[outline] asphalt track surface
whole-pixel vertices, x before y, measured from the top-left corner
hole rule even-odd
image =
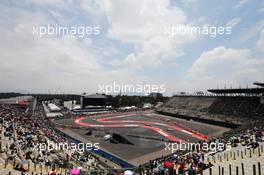
[[[165,127],[168,129],[172,130],[179,131],[194,138],[201,140],[208,140],[208,136],[198,132],[186,127],[181,126],[178,122],[173,122],[167,121],[164,118],[150,114],[138,114],[132,113],[128,114],[121,114],[113,116],[108,114],[109,115],[97,115],[104,118],[98,118],[94,120],[100,124],[93,124],[86,121],[85,122],[83,121],[90,117],[88,116],[80,116],[75,119],[74,123],[80,126],[86,127],[89,128],[143,128],[151,130],[159,134],[164,137],[173,142],[179,142],[186,143],[186,141],[182,140],[167,132],[160,128],[160,127],[164,128]],[[145,117],[154,118],[160,121],[161,122],[155,122],[136,120],[121,120],[123,119],[134,116],[140,116],[138,115],[142,115]]]

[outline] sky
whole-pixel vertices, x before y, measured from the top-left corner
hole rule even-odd
[[[258,0],[128,0],[0,0],[0,30],[1,34],[0,47],[0,92],[45,93],[72,93],[79,94],[85,92],[89,94],[98,92],[100,86],[116,83],[121,84],[162,85],[166,86],[166,95],[171,95],[181,91],[188,92],[204,91],[214,88],[244,87],[251,86],[254,81],[264,82],[264,0]],[[65,34],[47,34],[40,36],[40,29],[48,26],[75,28],[88,27],[94,31],[83,36],[69,33]],[[215,36],[207,34],[188,33],[184,34],[174,33],[170,30],[180,26],[185,30],[195,26],[206,27],[224,28],[225,32]],[[228,26],[230,31],[226,32]]]

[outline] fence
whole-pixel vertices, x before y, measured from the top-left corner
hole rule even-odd
[[[227,162],[231,160],[242,160],[248,158],[252,158],[253,156],[257,156],[259,157],[263,155],[264,155],[264,146],[263,144],[261,145],[255,149],[251,148],[245,148],[231,151],[227,152],[219,153],[217,153],[217,156],[213,155],[214,156],[207,156],[207,162],[211,162],[215,163],[220,162]]]
[[[217,175],[229,175],[263,175],[262,169],[263,165],[260,163],[264,163],[261,160],[262,160],[264,153],[264,145],[261,145],[255,149],[251,148],[247,148],[243,147],[242,149],[239,149],[232,151],[220,153],[214,156],[207,157],[207,162],[216,163],[222,164],[223,165],[218,165],[218,167],[210,168],[201,173],[202,174]],[[239,163],[234,163],[234,161],[241,162]],[[245,162],[251,162],[249,163],[245,164],[247,163]],[[260,161],[257,160],[261,159]]]
[[[244,173],[247,171],[245,171],[245,167],[243,163],[241,163],[241,166],[232,166],[232,164],[229,164],[229,167],[227,172],[226,175],[249,175],[248,173]],[[225,175],[226,170],[225,172],[225,167],[219,166],[218,167],[218,168],[217,172],[212,169],[213,168],[210,168],[207,170],[209,175]],[[249,174],[256,175],[262,175],[261,163],[259,161],[256,166],[256,164],[251,165],[253,166],[253,168],[252,173]],[[201,172],[201,175],[205,174],[205,170],[204,172]],[[231,171],[235,168],[235,174],[234,172],[233,174],[234,171]]]

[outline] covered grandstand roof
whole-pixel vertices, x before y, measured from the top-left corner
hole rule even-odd
[[[57,106],[55,104],[49,103],[48,106],[51,112],[60,111],[61,109]]]
[[[209,89],[208,91],[212,93],[223,94],[239,93],[242,94],[260,94],[264,93],[264,88],[239,88],[235,89]]]
[[[17,97],[6,98],[0,99],[0,104],[15,104],[23,106],[26,106],[30,103],[28,102],[34,98],[31,96],[19,96]]]
[[[91,95],[83,95],[83,97],[88,98],[101,98],[105,99],[106,97],[106,96],[99,94],[93,94]]]
[[[259,82],[255,82],[252,84],[259,86],[264,87],[264,83]]]

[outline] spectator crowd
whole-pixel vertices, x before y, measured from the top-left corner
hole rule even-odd
[[[56,175],[56,167],[64,168],[68,170],[79,167],[84,167],[90,171],[98,172],[103,171],[96,160],[89,152],[81,153],[76,151],[54,150],[40,150],[37,145],[40,143],[54,142],[55,143],[70,143],[71,141],[56,130],[56,129],[46,117],[41,104],[38,104],[34,112],[28,109],[27,110],[11,105],[0,105],[0,130],[1,134],[0,145],[0,160],[9,161],[14,162],[14,169],[24,172],[29,170],[29,165],[39,164],[45,166],[51,167],[53,175]],[[191,151],[178,151],[168,156],[149,161],[149,163],[140,166],[132,170],[128,170],[119,172],[116,174],[130,175],[128,174],[149,175],[194,175],[199,174],[213,165],[213,163],[205,159],[205,155],[213,156],[218,152],[223,152],[226,148],[217,151],[199,149],[195,149]],[[242,146],[255,149],[259,147],[259,143],[263,141],[264,129],[263,125],[256,127],[242,129],[239,133],[226,135],[221,138],[214,138],[207,143],[224,143],[225,146],[229,142],[232,147]]]
[[[133,174],[136,175],[194,175],[201,174],[201,172],[213,166],[214,163],[204,157],[214,157],[217,153],[225,151],[227,149],[226,147],[223,149],[216,149],[210,150],[195,149],[189,152],[179,151],[169,156],[160,158],[158,159],[149,161],[147,164],[140,166],[135,170],[128,171],[120,172],[119,175]],[[256,127],[242,131],[240,134],[233,135],[229,135],[221,138],[215,138],[209,141],[208,144],[213,143],[219,144],[224,142],[224,145],[230,144],[231,148],[232,149],[239,146],[245,147],[248,149],[257,149],[263,140],[264,134],[264,126],[260,127]]]
[[[75,167],[79,167],[79,169],[82,165],[85,169],[94,167],[98,167],[93,171],[101,171],[95,158],[91,154],[87,152],[81,153],[77,151],[66,150],[39,149],[40,143],[54,142],[55,143],[70,143],[71,141],[66,138],[56,131],[56,130],[45,116],[42,105],[40,104],[35,109],[34,113],[28,109],[26,111],[25,109],[10,105],[0,105],[0,126],[1,130],[0,149],[0,160],[5,161],[13,162],[15,169],[20,171],[25,172],[29,170],[29,166],[33,166],[37,164],[42,166],[51,167],[53,175],[55,173],[55,168],[59,168],[69,170]]]

